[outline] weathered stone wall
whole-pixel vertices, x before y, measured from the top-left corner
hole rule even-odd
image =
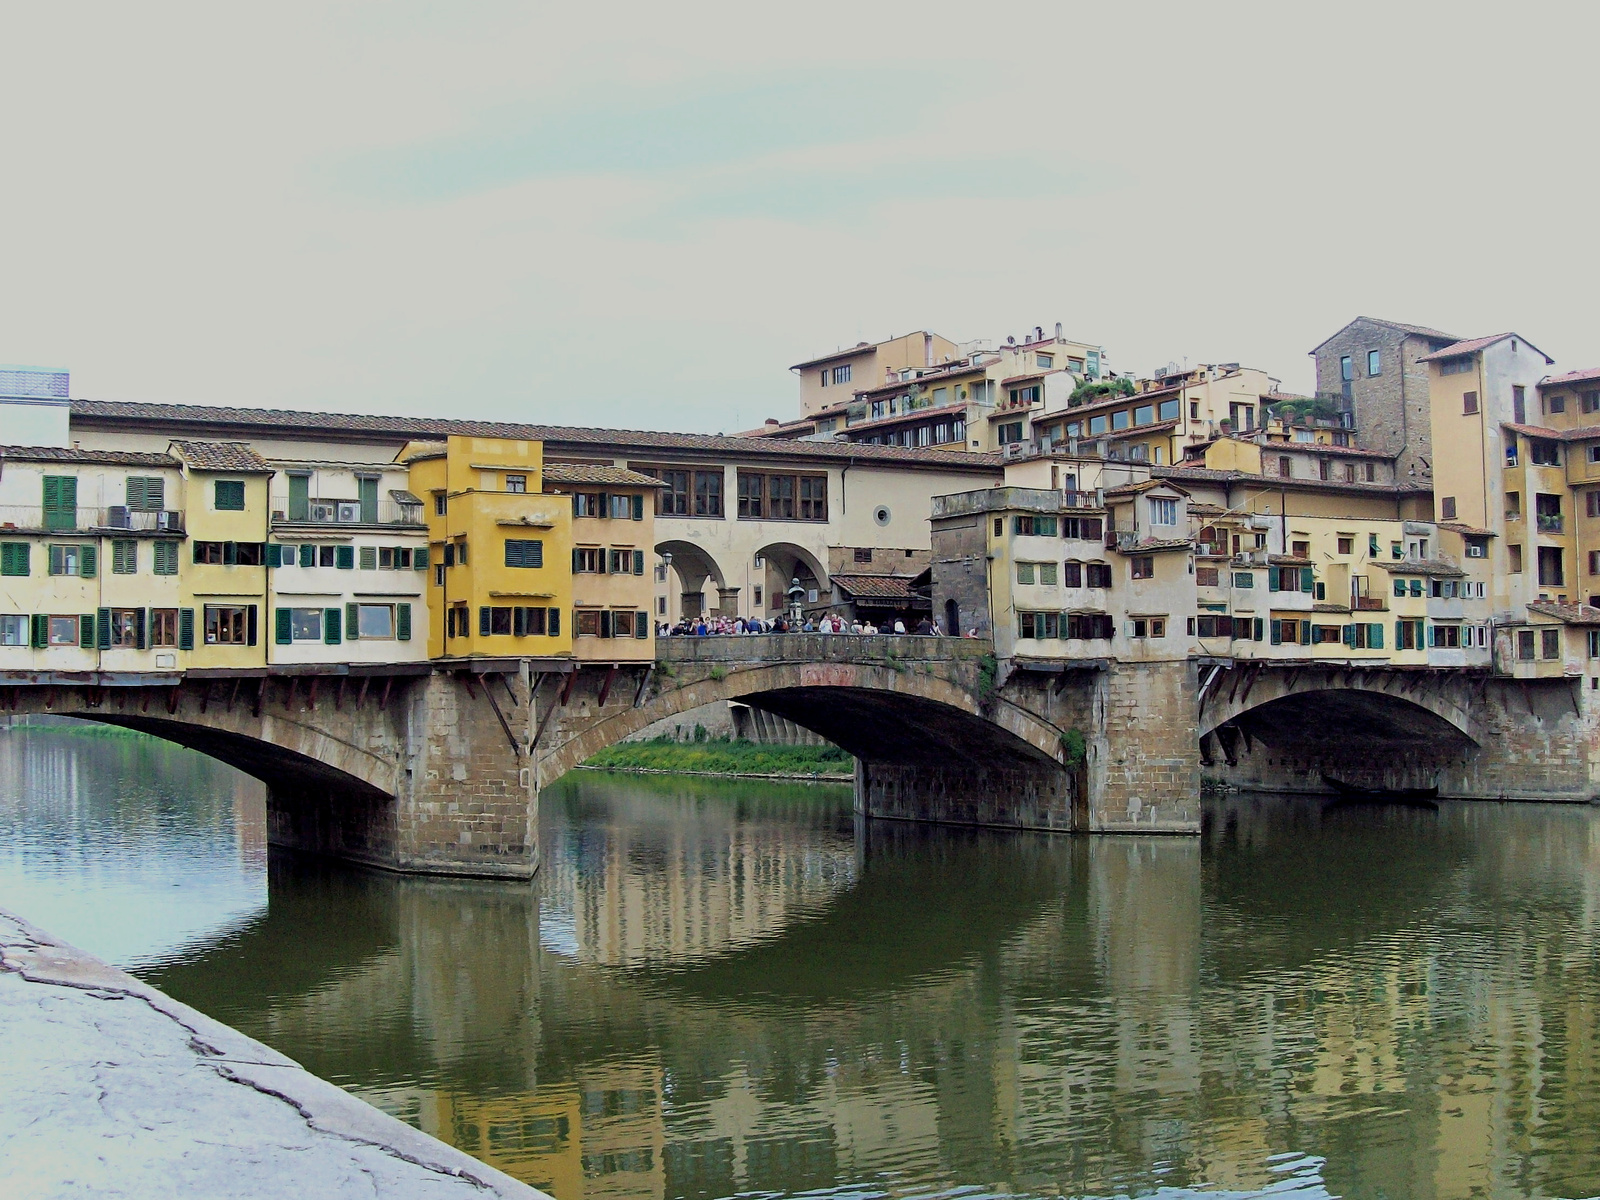
[[[855,809],[867,817],[1062,832],[1078,829],[1074,814],[1072,773],[1056,763],[977,763],[963,767],[946,764],[911,765],[857,761]]]

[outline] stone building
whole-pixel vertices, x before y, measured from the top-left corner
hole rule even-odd
[[[1431,478],[1432,462],[1428,367],[1422,359],[1458,340],[1454,335],[1418,326],[1359,316],[1311,351],[1316,367],[1318,396],[1334,400],[1350,422],[1362,430],[1362,445],[1394,457],[1401,478],[1424,484]]]

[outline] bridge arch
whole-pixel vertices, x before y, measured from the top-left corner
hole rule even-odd
[[[1269,744],[1293,735],[1306,742],[1332,741],[1347,747],[1355,743],[1416,743],[1440,740],[1477,745],[1488,739],[1470,703],[1472,690],[1422,672],[1308,669],[1264,671],[1250,666],[1221,669],[1203,680],[1198,730],[1202,738],[1226,726],[1242,727]]]

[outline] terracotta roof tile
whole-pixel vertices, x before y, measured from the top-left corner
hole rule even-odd
[[[1463,577],[1466,573],[1455,565],[1436,559],[1419,560],[1414,559],[1402,560],[1373,560],[1375,565],[1393,574],[1438,576],[1443,577]]]
[[[179,456],[193,469],[208,471],[270,474],[274,470],[248,443],[175,440],[170,444],[177,448]]]
[[[1600,625],[1600,608],[1582,603],[1565,603],[1540,601],[1527,604],[1527,609],[1531,612],[1556,618],[1568,624],[1583,625]]]
[[[618,454],[667,450],[697,451],[736,457],[810,458],[819,460],[934,465],[944,469],[997,470],[1004,462],[999,454],[946,449],[877,446],[835,441],[799,441],[702,434],[555,426],[449,418],[403,417],[113,401],[72,400],[72,418],[148,423],[170,431],[185,425],[202,428],[222,426],[253,435],[317,432],[333,435],[369,435],[383,440],[405,441],[459,435],[540,440],[547,445],[601,447]]]
[[[1437,522],[1438,528],[1448,530],[1468,536],[1487,537],[1498,536],[1493,530],[1475,527],[1460,522],[1448,521]]]
[[[1577,370],[1551,377],[1543,381],[1537,386],[1541,389],[1554,388],[1587,382],[1600,382],[1600,367]]]
[[[1499,334],[1456,342],[1430,354],[1419,358],[1418,362],[1429,362],[1458,357],[1480,351],[1503,340],[1515,337],[1546,359],[1547,364],[1555,360],[1513,331]]]
[[[912,599],[911,586],[914,576],[835,573],[829,579],[852,597],[882,599]]]
[[[645,487],[666,487],[662,481],[654,477],[620,467],[595,464],[546,463],[541,471],[544,483],[599,484]]]
[[[165,453],[104,450],[88,450],[75,448],[55,447],[0,446],[0,460],[23,462],[89,463],[108,465],[163,467],[175,468],[180,465],[176,459]]]

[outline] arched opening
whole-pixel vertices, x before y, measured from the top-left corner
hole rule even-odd
[[[960,636],[962,631],[959,606],[955,598],[951,597],[946,599],[944,607],[944,619],[943,624],[944,632],[949,636]]]
[[[805,590],[804,608],[809,611],[827,606],[830,600],[827,569],[810,551],[792,543],[771,543],[759,549],[752,559],[752,586],[748,614],[770,619],[788,608],[788,590],[796,579]]]
[[[658,599],[656,615],[671,621],[721,613],[728,602],[727,580],[721,567],[710,553],[688,541],[673,540],[658,543],[654,549],[660,561],[657,583],[657,596],[666,601],[664,614]]]

